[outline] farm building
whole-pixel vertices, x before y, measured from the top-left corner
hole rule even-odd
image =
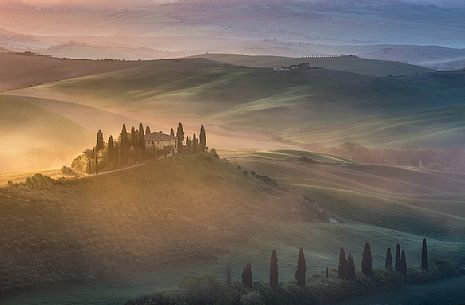
[[[173,153],[177,153],[177,141],[176,137],[166,134],[165,135],[162,131],[156,132],[145,135],[145,141],[146,151],[155,153],[157,152],[162,151]]]

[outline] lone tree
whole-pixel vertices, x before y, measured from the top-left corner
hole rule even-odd
[[[392,264],[393,256],[392,258],[391,248],[388,248],[387,250],[385,264],[385,268],[389,270],[392,270]]]
[[[397,244],[396,247],[396,256],[395,267],[395,271],[400,272],[401,258],[401,249],[399,244]]]
[[[97,135],[96,150],[99,151],[104,149],[104,147],[103,132],[100,130],[98,130]]]
[[[340,248],[339,258],[338,271],[338,278],[341,279],[345,279],[346,277],[346,268],[347,262],[344,248]]]
[[[307,270],[306,266],[306,262],[304,254],[303,248],[300,248],[299,251],[299,255],[297,269],[295,273],[295,278],[298,286],[305,286],[306,282],[306,270]]]
[[[405,276],[407,275],[407,264],[405,254],[406,253],[402,250],[400,262],[400,273]]]
[[[422,270],[427,271],[428,271],[428,252],[426,239],[423,239],[422,249],[422,253],[421,266]]]
[[[278,262],[276,250],[273,250],[271,257],[270,266],[270,287],[274,290],[276,290],[277,289],[279,285],[278,278]]]
[[[176,134],[176,136],[178,143],[178,150],[181,151],[182,151],[182,147],[184,139],[184,132],[182,123],[179,123]]]
[[[361,265],[362,273],[366,275],[371,275],[372,273],[372,258],[371,249],[369,243],[366,243],[364,248],[362,256],[362,260]]]
[[[251,289],[253,284],[252,267],[250,263],[247,263],[244,268],[242,274],[242,282],[244,286],[250,289]]]
[[[206,137],[206,133],[203,125],[202,124],[199,136],[200,151],[203,152],[205,152],[206,148],[206,144],[207,142]]]
[[[349,254],[348,259],[347,257],[346,270],[346,279],[347,279],[351,280],[355,278],[355,266],[354,261],[352,255]]]

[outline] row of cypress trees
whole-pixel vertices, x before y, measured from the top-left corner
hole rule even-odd
[[[347,257],[344,248],[340,248],[338,270],[338,278],[342,280],[353,280],[356,276],[356,270],[353,257],[350,253]],[[303,248],[299,248],[299,253],[297,267],[295,273],[295,279],[298,286],[306,286],[307,272],[307,266]],[[277,251],[273,249],[271,256],[270,264],[269,281],[270,288],[276,290],[279,286],[279,277]],[[370,243],[366,243],[364,247],[362,255],[361,270],[364,275],[371,276],[373,271],[373,262]],[[398,243],[396,246],[396,255],[395,270],[405,276],[407,275],[407,264],[404,249],[403,251]],[[243,268],[242,277],[242,284],[246,287],[251,289],[253,285],[253,280],[252,267],[251,263],[247,263]],[[428,252],[426,239],[423,239],[421,262],[421,267],[423,271],[428,272]],[[392,264],[393,258],[389,247],[386,254],[385,269],[392,270]],[[326,267],[326,278],[329,278],[329,271]]]

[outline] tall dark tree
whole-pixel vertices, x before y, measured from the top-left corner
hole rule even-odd
[[[391,248],[388,248],[387,250],[385,262],[385,268],[391,270],[392,270],[392,263],[393,259],[391,251]]]
[[[428,252],[426,239],[423,239],[422,247],[422,251],[421,266],[422,270],[427,271],[428,271]]]
[[[120,148],[118,147],[118,143],[115,143],[115,150],[114,157],[115,155],[114,165],[114,169],[118,168],[119,167],[120,159],[121,155],[120,157]]]
[[[372,273],[372,258],[371,249],[369,243],[366,243],[364,248],[362,256],[362,260],[361,265],[362,273],[366,275],[371,275]]]
[[[182,123],[179,123],[176,134],[176,136],[178,143],[178,151],[181,152],[182,152],[182,148],[184,139],[184,132]]]
[[[401,255],[401,251],[400,244],[397,244],[396,247],[396,256],[395,267],[395,271],[400,272]]]
[[[170,135],[173,137],[175,137],[175,134],[173,128],[171,128]]]
[[[98,130],[97,135],[96,150],[99,151],[104,149],[104,147],[103,132],[100,130]]]
[[[341,279],[345,279],[346,277],[346,268],[347,262],[344,248],[340,248],[339,256],[338,273],[338,278]]]
[[[137,147],[138,142],[138,138],[136,129],[133,126],[131,129],[131,136],[130,141],[131,139],[131,145],[134,149],[138,150],[138,145]]]
[[[242,282],[244,286],[250,289],[252,288],[253,284],[253,282],[252,267],[250,263],[247,263],[244,268],[242,274]]]
[[[203,125],[202,124],[199,136],[199,147],[201,152],[205,152],[207,144],[206,133]]]
[[[140,153],[141,158],[144,159],[145,157],[145,139],[144,128],[141,122],[139,126],[138,137],[138,145]]]
[[[329,269],[330,268],[326,267],[325,274],[326,279],[329,279]]]
[[[305,286],[306,282],[306,270],[307,270],[305,257],[304,254],[303,248],[300,248],[299,251],[299,255],[298,260],[297,269],[295,273],[295,278],[298,286]]]
[[[186,141],[186,151],[189,153],[193,152],[192,151],[192,141],[189,136],[187,136]]]
[[[347,260],[346,269],[345,273],[346,271],[345,277],[346,275],[346,279],[351,280],[355,278],[355,265],[353,257],[349,253]]]
[[[146,136],[147,135],[151,134],[151,131],[149,126],[147,124],[145,132]]]
[[[129,149],[130,146],[129,139],[127,131],[125,124],[123,124],[122,132],[121,133],[120,138],[121,136],[120,145],[120,164],[125,165],[128,163]]]
[[[197,153],[199,150],[199,143],[195,133],[194,133],[192,141],[192,151],[193,153]]]
[[[279,287],[278,265],[278,262],[276,250],[273,250],[272,253],[270,262],[270,266],[269,283],[271,288],[275,290],[276,289]]]
[[[115,158],[115,153],[114,140],[112,136],[113,135],[110,135],[108,141],[108,149],[107,147],[108,153],[108,158],[109,162],[111,162],[114,166]]]
[[[407,274],[407,264],[406,259],[405,252],[402,250],[400,262],[400,273],[404,275],[405,277]]]

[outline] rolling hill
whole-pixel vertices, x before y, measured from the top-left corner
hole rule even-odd
[[[255,138],[270,143],[279,142],[283,145],[335,145],[350,141],[373,147],[460,148],[465,141],[464,113],[463,108],[465,76],[464,71],[448,72],[435,72],[393,77],[375,77],[344,71],[337,71],[321,68],[292,72],[279,72],[269,68],[242,67],[201,59],[144,61],[135,68],[54,82],[14,91],[10,94],[69,101],[139,118],[143,121],[156,122],[164,129],[174,126],[179,121],[196,127],[199,121],[206,124],[214,135],[212,145],[228,149],[256,147],[258,140],[251,144],[247,141]],[[234,137],[234,133],[242,135],[246,133],[248,139]]]
[[[368,59],[364,59],[348,57],[332,58],[295,58],[276,56],[245,55],[231,54],[204,54],[193,56],[188,58],[203,58],[211,60],[240,66],[261,68],[278,68],[282,66],[289,66],[305,62],[310,64],[315,67],[325,68],[330,70],[351,72],[364,75],[373,76],[391,76],[411,75],[421,73],[431,72],[434,70],[424,67],[391,61]]]

